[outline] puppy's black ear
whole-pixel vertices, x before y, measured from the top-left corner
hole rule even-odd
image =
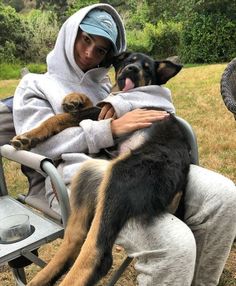
[[[126,58],[130,56],[131,52],[130,52],[127,51],[123,52],[113,57],[113,61],[112,63],[115,69],[116,68],[119,66],[120,66],[121,62],[122,64],[123,62]]]
[[[129,52],[123,52],[117,55],[114,55],[113,50],[109,51],[105,58],[100,64],[101,67],[109,68],[112,64],[115,68],[115,69],[122,63],[124,59],[128,57],[131,53]]]
[[[181,70],[183,66],[179,64],[174,63],[168,60],[164,60],[162,61],[155,61],[156,77],[156,84],[161,85],[166,83],[169,79],[173,77]]]

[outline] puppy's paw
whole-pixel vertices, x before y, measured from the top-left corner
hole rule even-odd
[[[36,146],[39,141],[38,139],[28,137],[27,135],[17,135],[19,136],[15,136],[10,142],[13,147],[18,150],[29,150],[34,147]]]
[[[92,105],[92,103],[86,95],[78,93],[74,93],[67,95],[64,99],[62,105],[64,111],[70,113],[75,113],[84,108],[91,107]]]

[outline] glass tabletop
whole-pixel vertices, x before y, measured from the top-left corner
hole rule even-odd
[[[23,214],[27,214],[29,217],[32,233],[31,235],[24,239],[13,243],[4,243],[0,241],[0,265],[11,260],[16,258],[20,256],[22,250],[26,250],[31,251],[37,248],[43,244],[51,241],[61,236],[62,238],[64,230],[62,226],[49,219],[45,217],[39,213],[24,205],[11,197],[7,196],[2,196],[0,199],[0,223],[3,218],[10,215]]]

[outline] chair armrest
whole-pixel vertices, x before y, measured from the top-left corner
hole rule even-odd
[[[191,163],[197,165],[199,165],[199,160],[198,147],[196,135],[193,129],[189,123],[187,121],[180,117],[176,116],[177,119],[181,125],[185,134],[190,145],[191,151],[190,158],[191,156]]]
[[[70,212],[70,207],[69,200],[66,187],[61,177],[56,168],[53,164],[52,160],[48,158],[38,154],[23,150],[17,150],[10,145],[7,144],[0,147],[0,152],[1,156],[8,159],[31,168],[38,172],[44,176],[49,176],[55,189],[56,193],[57,193],[61,210],[63,225],[66,226]]]
[[[2,146],[1,145],[0,150],[1,156],[13,161],[31,168],[40,173],[44,176],[46,177],[47,173],[43,171],[41,167],[44,161],[46,160],[51,162],[52,164],[52,160],[43,156],[29,151],[21,150],[17,150],[12,146],[7,144]]]

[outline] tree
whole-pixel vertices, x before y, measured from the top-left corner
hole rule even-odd
[[[28,27],[30,31],[32,31],[29,41],[30,41],[30,46],[26,53],[27,58],[35,62],[45,62],[46,57],[49,52],[53,49],[59,30],[59,26],[56,15],[53,11],[48,11],[32,10],[26,17],[28,23]]]
[[[50,10],[56,13],[59,21],[61,23],[63,23],[66,17],[69,6],[67,0],[36,0],[36,9],[45,10]]]
[[[236,56],[236,52],[235,48],[236,44],[236,5],[235,1],[223,0],[189,0],[193,5],[188,8],[189,15],[190,16],[183,21],[183,34],[181,48],[181,54],[185,62],[200,63],[221,62],[230,60]]]
[[[11,56],[16,58],[23,59],[25,58],[25,53],[28,48],[27,35],[26,37],[27,31],[25,23],[22,19],[19,14],[16,13],[15,9],[9,6],[5,6],[0,1],[0,47],[2,48],[1,53],[6,49]]]
[[[5,0],[2,2],[6,5],[8,5],[14,8],[15,8],[16,12],[20,12],[24,7],[24,1],[22,0]]]
[[[68,9],[67,16],[70,16],[71,15],[80,9],[86,6],[91,4],[91,0],[69,0],[68,3],[69,7]],[[98,3],[100,2],[96,0],[92,2],[93,4]]]

